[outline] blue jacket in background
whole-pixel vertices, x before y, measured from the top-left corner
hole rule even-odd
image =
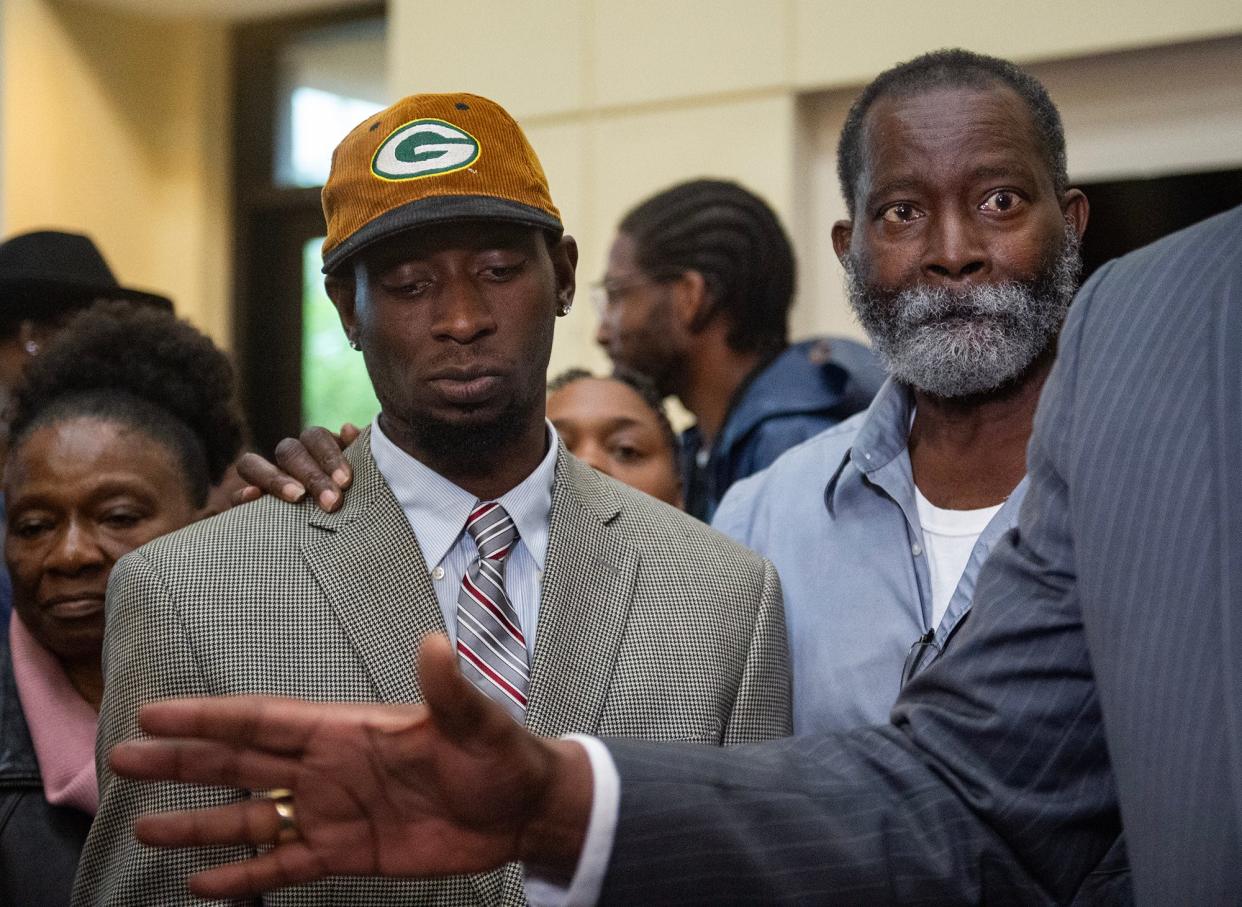
[[[841,338],[817,338],[790,345],[741,388],[712,447],[704,456],[700,451],[702,440],[695,425],[682,433],[681,462],[686,511],[709,523],[726,490],[735,482],[765,468],[788,449],[866,408],[886,377],[875,355],[864,344]]]

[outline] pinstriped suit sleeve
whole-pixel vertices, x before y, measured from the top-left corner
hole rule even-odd
[[[661,749],[630,742],[609,743],[622,780],[618,832],[602,898],[604,903],[796,903],[1043,904],[1069,901],[1120,832],[1116,801],[1078,599],[1065,476],[1071,466],[1078,339],[1099,274],[1074,304],[1057,364],[1040,405],[1028,461],[1032,482],[1017,530],[1001,543],[980,575],[973,614],[946,655],[908,686],[893,711],[891,725],[841,735],[801,738],[733,750]]]
[[[140,845],[133,836],[133,821],[144,812],[212,806],[238,799],[237,795],[180,785],[136,782],[118,778],[108,769],[107,754],[116,743],[141,736],[135,718],[141,704],[166,698],[209,695],[175,608],[162,580],[139,550],[119,560],[109,580],[104,654],[107,683],[101,709],[96,759],[100,786],[100,811],[89,835],[75,885],[73,905],[198,905],[205,902],[193,897],[185,886],[186,875],[252,854],[241,848],[163,851]]]
[[[791,695],[787,642],[782,593],[775,567],[764,558],[761,591],[747,658],[738,690],[722,741],[724,745],[756,742],[792,734]]]

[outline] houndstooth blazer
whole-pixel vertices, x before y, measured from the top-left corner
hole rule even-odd
[[[104,757],[116,742],[138,736],[135,715],[142,703],[177,696],[272,694],[323,700],[417,702],[421,696],[413,657],[422,636],[445,630],[441,609],[409,523],[375,465],[366,434],[347,452],[356,478],[341,510],[333,514],[268,498],[161,538],[119,561],[110,580],[104,653],[106,682],[97,752],[102,802],[79,868],[74,904],[149,905],[198,904],[184,887],[188,873],[246,855],[242,849],[162,852],[140,846],[132,836],[133,819],[142,812],[222,804],[240,795],[176,785],[131,782],[111,775]],[[561,448],[558,454],[526,725],[537,734],[592,733],[722,745],[784,736],[790,732],[786,640],[779,582],[771,564],[689,517],[590,469]],[[269,895],[265,902],[278,905],[523,904],[520,868],[512,865],[494,873],[432,881],[336,879]]]

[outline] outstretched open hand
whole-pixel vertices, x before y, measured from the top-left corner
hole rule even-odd
[[[560,866],[572,866],[590,811],[590,767],[577,744],[536,739],[461,677],[448,639],[438,635],[425,641],[419,654],[426,705],[317,703],[271,697],[171,700],[143,707],[140,725],[156,739],[120,743],[110,754],[115,772],[132,778],[189,782],[260,790],[283,787],[291,791],[299,836],[243,861],[199,873],[190,880],[191,891],[203,897],[239,897],[335,875],[421,876],[485,870],[527,856],[554,868],[562,854],[538,851],[539,841],[571,842]],[[237,844],[265,847],[278,839],[279,819],[270,799],[254,799],[222,807],[144,816],[134,826],[139,839],[154,846],[173,847]]]

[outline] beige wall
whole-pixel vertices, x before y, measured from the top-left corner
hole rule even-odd
[[[837,215],[832,150],[841,112],[860,84],[891,63],[936,46],[958,44],[1028,62],[1046,79],[1066,114],[1074,172],[1096,177],[1123,159],[1146,171],[1206,165],[1212,157],[1236,162],[1239,144],[1226,108],[1238,97],[1238,43],[1183,44],[1242,32],[1242,5],[1233,0],[1117,0],[1109,4],[1048,0],[1041,4],[959,0],[850,3],[838,0],[467,0],[448,5],[390,0],[389,70],[392,93],[466,88],[496,97],[520,118],[540,152],[567,223],[581,243],[583,284],[600,277],[613,224],[638,199],[677,180],[706,175],[736,178],[764,195],[784,217],[800,250],[802,292],[793,319],[794,332],[855,331],[839,299],[837,267],[828,254],[825,227]],[[171,293],[182,311],[225,343],[230,322],[227,29],[219,20],[158,18],[62,0],[3,0],[0,33],[0,107],[4,134],[0,166],[0,228],[6,233],[43,226],[78,227],[94,234],[122,280]],[[584,292],[577,310],[562,323],[553,366],[605,364],[593,344],[594,316]],[[1140,154],[1132,152],[1136,120],[1149,138]],[[1144,78],[1147,61],[1160,67],[1159,78]]]
[[[613,226],[625,210],[642,197],[678,180],[706,175],[736,178],[765,196],[787,222],[800,251],[802,291],[792,320],[796,335],[822,330],[856,332],[839,298],[837,274],[821,227],[826,211],[815,192],[835,193],[827,120],[808,116],[808,107],[846,103],[860,85],[894,62],[940,46],[958,45],[1031,63],[1242,33],[1242,5],[1235,0],[1119,0],[1106,4],[1068,0],[1022,3],[970,0],[854,2],[839,0],[563,0],[511,3],[463,0],[446,7],[411,0],[390,0],[390,81],[394,94],[467,88],[500,100],[522,121],[541,156],[567,223],[583,251],[580,277],[587,282],[600,277]],[[562,324],[552,368],[573,364],[604,365],[593,345],[594,313],[582,303]],[[1133,96],[1152,88],[1140,80],[1121,87]],[[1088,84],[1075,89],[1085,99],[1095,90]]]
[[[229,298],[228,133],[229,112],[226,29],[222,24],[150,18],[84,5],[38,0],[4,0],[0,84],[4,114],[4,135],[0,174],[4,189],[0,222],[5,235],[45,226],[81,230],[94,236],[121,282],[159,290],[174,296],[178,310],[227,344],[231,313]]]

